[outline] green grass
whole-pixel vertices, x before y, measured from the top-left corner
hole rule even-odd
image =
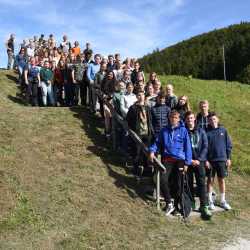
[[[249,169],[249,147],[245,146],[249,143],[248,123],[250,87],[237,84],[233,86],[217,81],[208,81],[190,80],[180,77],[169,77],[175,84],[177,94],[185,93],[191,98],[193,106],[201,97],[206,98],[211,102],[216,101],[215,109],[221,113],[223,123],[228,128],[234,143],[233,170],[228,179],[228,197],[234,209],[232,212],[216,214],[212,221],[208,222],[195,218],[185,225],[182,221],[168,219],[156,210],[155,204],[145,199],[141,187],[137,185],[135,180],[122,166],[121,158],[113,153],[102,136],[103,128],[103,122],[97,117],[91,116],[85,109],[77,108],[33,108],[25,105],[16,95],[17,89],[13,79],[16,75],[9,71],[0,71],[0,78],[0,230],[0,249],[136,249],[218,249],[226,241],[238,236],[249,237],[250,218]],[[238,101],[233,104],[230,100]]]

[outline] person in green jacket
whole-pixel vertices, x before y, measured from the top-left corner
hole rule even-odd
[[[47,106],[47,97],[49,100],[49,102],[53,107],[55,103],[54,101],[53,88],[52,89],[53,74],[52,70],[50,68],[49,62],[47,61],[44,62],[44,66],[40,71],[41,84],[42,92],[42,97],[43,105],[46,106]]]

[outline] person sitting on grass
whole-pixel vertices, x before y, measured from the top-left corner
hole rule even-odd
[[[215,174],[217,174],[219,188],[220,194],[220,206],[226,210],[230,210],[231,206],[227,202],[225,198],[226,185],[225,184],[225,178],[228,174],[228,170],[231,166],[231,157],[232,143],[227,131],[224,127],[219,124],[219,118],[215,112],[211,112],[208,117],[209,124],[212,128],[207,132],[208,142],[208,155],[207,159],[206,166],[209,170],[208,171],[208,188],[209,208],[214,211],[215,207],[212,195]]]
[[[200,209],[202,218],[206,219],[210,219],[212,215],[208,208],[208,204],[206,194],[206,185],[205,180],[206,176],[205,163],[207,159],[208,142],[207,138],[206,133],[203,129],[195,125],[195,115],[192,111],[188,111],[185,116],[186,127],[188,131],[191,143],[192,149],[192,164],[188,168],[188,174],[189,186],[193,199],[193,209],[195,209],[195,201],[194,178],[194,174],[195,176],[198,194],[200,201]]]
[[[180,168],[186,172],[188,167],[192,164],[192,149],[188,132],[183,123],[180,119],[180,114],[176,110],[172,110],[169,115],[169,125],[161,130],[158,136],[153,143],[149,149],[149,159],[152,163],[156,153],[161,154],[161,160],[165,167],[166,171],[162,173],[160,178],[161,184],[160,188],[166,203],[166,216],[168,216],[174,211],[178,204],[178,200],[180,196],[181,188],[181,175],[184,173],[181,173]],[[170,192],[170,179],[173,184],[172,189],[175,189]],[[171,193],[174,195],[174,206],[171,200]]]

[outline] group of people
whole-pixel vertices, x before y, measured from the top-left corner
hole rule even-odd
[[[217,175],[220,194],[220,206],[227,210],[232,209],[225,198],[225,178],[231,165],[231,154],[232,144],[227,131],[219,122],[219,118],[216,113],[209,110],[209,104],[207,100],[201,100],[199,104],[200,113],[196,114],[191,111],[188,97],[184,95],[177,97],[174,93],[174,88],[171,83],[163,87],[160,80],[155,72],[151,72],[147,81],[138,61],[134,59],[121,60],[120,54],[110,55],[106,58],[98,54],[93,55],[89,42],[82,53],[77,40],[72,48],[67,36],[63,36],[63,40],[57,48],[54,36],[50,35],[47,41],[42,34],[40,38],[35,37],[23,42],[19,53],[16,57],[15,63],[19,73],[19,79],[27,99],[34,106],[75,106],[79,105],[88,106],[91,113],[100,113],[104,120],[105,134],[108,140],[112,137],[118,150],[126,155],[130,155],[133,160],[133,173],[138,177],[147,172],[151,168],[154,157],[159,157],[166,168],[165,172],[161,173],[161,191],[166,203],[166,215],[173,213],[177,208],[178,193],[181,189],[181,176],[184,172],[188,177],[188,181],[192,196],[193,207],[195,207],[195,195],[199,195],[200,203],[200,210],[203,217],[208,218],[212,216],[211,211],[215,209],[215,199],[213,188],[215,175]],[[117,116],[127,123],[129,129],[133,130],[148,148],[148,156],[143,153],[141,147],[132,142],[126,130],[117,120]],[[194,187],[194,176],[196,180],[197,191]]]

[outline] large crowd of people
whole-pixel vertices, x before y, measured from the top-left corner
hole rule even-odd
[[[203,217],[208,218],[212,216],[211,211],[215,210],[215,196],[213,190],[215,175],[217,175],[220,195],[220,206],[226,210],[232,209],[225,198],[225,178],[231,165],[230,155],[232,147],[230,138],[226,129],[220,125],[218,114],[209,110],[209,104],[207,100],[201,100],[199,104],[199,113],[195,114],[190,108],[188,96],[184,95],[177,97],[174,93],[173,83],[167,83],[163,87],[160,80],[155,72],[150,73],[147,81],[139,62],[135,59],[127,58],[123,61],[119,53],[105,57],[99,54],[94,54],[90,44],[86,42],[86,48],[82,51],[77,40],[72,44],[65,34],[59,45],[52,34],[46,39],[44,35],[24,40],[20,47],[19,53],[14,57],[14,36],[13,33],[7,43],[8,63],[8,69],[16,67],[19,74],[19,81],[23,95],[32,106],[76,106],[81,105],[89,108],[89,112],[100,114],[104,121],[106,140],[114,139],[117,150],[133,159],[133,172],[138,178],[147,173],[152,173],[152,161],[159,156],[167,171],[161,173],[161,193],[166,203],[165,211],[167,216],[176,211],[181,182],[181,175],[185,172],[188,177],[188,181],[192,196],[193,209],[195,206],[195,194],[200,198],[200,210]],[[148,148],[148,155],[143,154],[141,147],[131,141],[126,130],[116,119],[115,113],[128,123],[128,128],[134,131]],[[197,189],[194,188],[194,177],[195,177]]]

